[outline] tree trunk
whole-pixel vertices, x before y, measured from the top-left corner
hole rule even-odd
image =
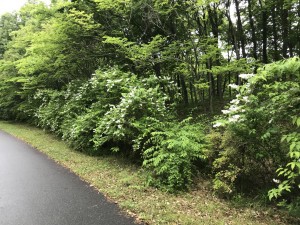
[[[214,85],[214,81],[213,76],[211,72],[208,72],[207,74],[210,86],[209,87],[209,110],[212,115],[213,111],[213,103],[214,89],[215,89]],[[211,61],[209,58],[207,61],[206,67],[207,65],[207,69],[211,69],[212,65],[211,66]]]
[[[266,64],[268,63],[267,48],[267,31],[268,33],[267,24],[267,18],[268,20],[267,14],[266,7],[263,5],[261,0],[259,0],[260,6],[261,6],[262,14],[262,22],[263,36],[262,40],[263,42],[263,46],[262,55],[263,53],[262,61],[265,65]]]
[[[278,37],[276,19],[276,9],[277,9],[275,4],[275,2],[271,11],[272,13],[271,12],[272,18],[272,25],[274,40],[274,55],[273,57],[274,61],[278,61],[279,60],[278,43]]]
[[[181,91],[182,91],[183,101],[185,105],[188,105],[189,103],[188,93],[185,80],[183,75],[180,75]]]
[[[216,4],[214,4],[214,9],[213,11],[209,5],[208,7],[209,17],[212,29],[212,32],[216,43],[215,44],[215,48],[218,48],[219,29],[219,18],[218,13],[216,8]],[[223,97],[222,84],[222,75],[218,74],[217,77],[217,92],[218,98],[221,100]],[[216,59],[216,66],[220,66],[221,65],[219,52],[218,54],[217,52]]]
[[[238,0],[234,0],[235,4],[236,11],[237,17],[237,35],[239,40],[241,44],[242,54],[243,58],[246,58],[245,43],[245,38],[242,24],[241,19],[240,11],[239,6],[239,2]]]
[[[253,45],[253,56],[256,60],[258,59],[257,54],[257,45],[256,30],[254,24],[253,16],[252,11],[252,3],[251,1],[253,0],[248,0],[248,5],[249,19],[251,31],[251,38]]]
[[[287,50],[288,48],[288,41],[289,39],[288,34],[289,36],[288,32],[289,28],[288,30],[288,10],[283,7],[282,12],[282,18],[281,16],[282,24],[282,28],[283,34],[282,32],[283,38],[283,43],[282,52],[283,58],[288,58]]]

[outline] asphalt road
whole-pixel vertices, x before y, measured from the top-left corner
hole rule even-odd
[[[83,181],[78,178],[77,176],[48,158],[44,155],[21,141],[1,131],[0,132],[0,225],[102,225],[127,225],[134,224],[134,220],[121,214],[116,204],[110,203],[100,194]]]

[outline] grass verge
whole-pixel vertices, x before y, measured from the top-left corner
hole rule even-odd
[[[176,195],[163,192],[145,185],[145,174],[142,169],[126,162],[126,160],[113,157],[94,157],[75,151],[62,141],[53,135],[42,130],[28,125],[0,121],[0,129],[21,139],[41,151],[60,164],[68,168],[97,189],[102,193],[110,200],[118,203],[120,207],[130,215],[135,215],[138,221],[142,221],[148,224],[192,224],[199,225],[203,224],[210,225],[227,224],[268,225],[279,224],[283,225],[300,224],[299,219],[289,217],[283,212],[253,204],[241,207],[233,206],[232,202],[221,200],[215,197],[212,192],[207,189],[203,182],[199,182],[198,187],[186,193],[181,193]]]

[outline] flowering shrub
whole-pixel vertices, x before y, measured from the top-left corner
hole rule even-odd
[[[98,123],[109,109],[111,105],[117,104],[121,101],[122,93],[128,92],[131,84],[136,82],[136,77],[130,74],[124,73],[116,69],[113,69],[109,71],[104,71],[98,70],[91,79],[84,83],[78,88],[76,90],[68,88],[69,98],[67,103],[63,108],[67,118],[62,126],[63,139],[69,142],[74,148],[86,151],[93,151],[93,143],[94,131]]]
[[[63,122],[64,118],[62,114],[61,108],[64,106],[65,102],[65,93],[64,91],[58,92],[60,91],[50,90],[41,90],[43,91],[38,91],[34,97],[35,101],[39,101],[43,103],[40,106],[37,110],[34,116],[36,117],[37,123],[40,127],[50,130],[54,132],[59,133],[59,131]]]
[[[243,86],[236,86],[238,93],[227,109],[223,111],[224,115],[224,119],[216,122],[214,126],[219,128],[223,133],[219,152],[213,164],[216,176],[215,175],[214,186],[217,191],[224,193],[230,193],[237,191],[255,190],[255,188],[270,187],[277,185],[279,187],[270,192],[270,198],[274,198],[284,194],[290,198],[292,194],[288,196],[288,192],[295,192],[299,193],[299,177],[298,156],[300,155],[296,137],[299,133],[291,121],[300,114],[300,63],[299,58],[293,58],[281,62],[270,64],[259,70],[256,75],[242,75],[241,78],[249,80]],[[280,178],[283,177],[278,185],[272,181],[276,176],[276,169]],[[279,140],[290,142],[290,146]]]
[[[161,85],[167,86],[169,81],[151,76],[149,78],[139,79],[134,75],[122,72],[116,69],[106,71],[96,71],[92,78],[86,81],[74,81],[69,84],[66,89],[61,91],[49,90],[38,91],[34,100],[41,102],[35,116],[40,126],[55,132],[75,148],[82,151],[96,153],[110,152],[126,154],[143,163],[144,168],[150,172],[149,183],[172,191],[188,187],[191,183],[195,168],[195,160],[205,158],[204,154],[207,144],[202,130],[202,126],[198,124],[192,124],[187,121],[179,122],[171,122],[174,118],[171,113],[169,100],[167,96],[162,90]]]
[[[151,122],[150,118],[154,118],[162,121],[169,116],[165,105],[166,96],[160,91],[159,87],[152,88],[138,87],[132,87],[130,93],[124,93],[119,104],[115,105],[110,105],[110,109],[105,114],[98,122],[93,139],[95,151],[101,147],[106,143],[111,142],[114,150],[115,151],[120,149],[121,145],[128,147],[133,145],[133,141],[143,130]],[[140,123],[141,120],[144,124]]]

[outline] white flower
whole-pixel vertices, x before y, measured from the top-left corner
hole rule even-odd
[[[241,108],[235,105],[231,105],[229,109],[230,112],[235,112],[239,110]]]
[[[239,77],[243,79],[247,80],[255,75],[253,74],[240,74]]]
[[[214,124],[213,127],[216,127],[214,128],[222,126],[223,124],[220,122],[218,122]]]
[[[221,110],[223,114],[228,114],[232,111],[229,110]]]
[[[228,84],[230,85],[227,85],[233,89],[238,89],[239,86],[235,84]]]
[[[238,105],[240,101],[238,99],[234,99],[229,103],[237,105],[237,103]]]
[[[273,182],[277,184],[281,183],[280,182],[280,180],[273,178]]]
[[[248,96],[244,96],[243,99],[245,102],[249,102],[249,97]]]
[[[241,115],[233,115],[230,119],[229,117],[229,122],[237,122],[239,120],[240,116]]]

